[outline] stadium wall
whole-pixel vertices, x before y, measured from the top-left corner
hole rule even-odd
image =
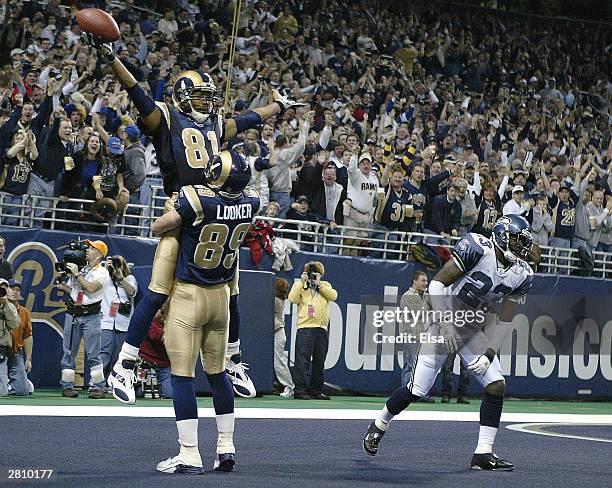
[[[515,319],[513,336],[503,347],[500,355],[509,396],[545,398],[584,398],[612,396],[612,318],[611,307],[612,281],[594,278],[536,275],[532,291]],[[386,306],[394,304],[408,287],[414,270],[423,268],[416,264],[333,256],[324,256],[302,253],[291,256],[294,270],[281,274],[291,282],[299,277],[306,262],[317,258],[325,264],[325,277],[339,292],[338,302],[331,305],[330,338],[326,366],[326,382],[351,390],[376,393],[389,392],[399,385],[402,344],[380,344],[375,352],[364,352],[364,337],[368,332],[366,316],[372,309],[365,304],[378,300]],[[36,386],[58,386],[60,374],[61,342],[65,308],[53,286],[53,264],[62,253],[56,249],[71,240],[72,234],[45,230],[0,228],[7,241],[6,257],[13,263],[16,278],[23,281],[25,304],[32,312],[35,338],[33,371],[30,376]],[[273,380],[273,275],[269,272],[255,272],[248,250],[241,250],[241,266],[240,297],[242,350],[258,391],[271,392]],[[156,242],[147,239],[116,237],[107,238],[110,253],[123,255],[134,265],[133,271],[142,289],[148,282]],[[285,310],[291,361],[294,357],[296,307],[288,303]],[[199,374],[197,382],[198,391],[207,391],[206,380]],[[271,260],[265,255],[260,267],[263,271],[271,268]],[[472,380],[471,391],[478,394],[478,385]]]

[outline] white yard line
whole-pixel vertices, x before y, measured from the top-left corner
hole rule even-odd
[[[608,443],[612,443],[612,439],[600,438],[598,437],[584,436],[555,432],[548,429],[544,431],[544,427],[553,427],[556,425],[567,425],[567,423],[563,424],[559,423],[520,423],[522,424],[517,424],[506,426],[507,429],[525,433],[554,437],[584,440]],[[589,422],[588,425],[611,425],[608,423],[603,424],[597,423],[593,424]],[[576,425],[581,424],[581,422],[577,422]],[[587,425],[587,422],[583,423]]]
[[[170,418],[174,417],[174,411],[172,407],[80,406],[40,406],[18,405],[0,405],[0,416],[44,416],[77,417],[129,417]],[[246,419],[317,419],[340,420],[372,420],[377,414],[377,410],[343,409],[290,409],[268,408],[236,408],[236,417]],[[508,423],[518,422],[547,424],[551,423],[568,424],[592,424],[612,425],[612,415],[513,413],[504,413],[500,421]],[[399,421],[450,421],[477,422],[479,418],[479,412],[404,411],[395,418]],[[199,417],[214,417],[214,410],[210,408],[198,408]]]

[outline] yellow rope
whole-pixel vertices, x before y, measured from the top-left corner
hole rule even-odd
[[[229,101],[233,64],[234,64],[236,44],[237,35],[239,24],[242,0],[238,0],[237,4],[234,11],[231,39],[227,75],[224,102],[224,112],[227,113]]]

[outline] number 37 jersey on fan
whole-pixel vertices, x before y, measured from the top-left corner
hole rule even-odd
[[[533,272],[528,263],[523,260],[518,259],[508,267],[501,267],[496,257],[495,246],[491,239],[475,233],[469,233],[455,245],[452,251],[452,258],[460,269],[465,273],[463,277],[453,284],[445,289],[447,305],[452,309],[492,309],[494,305],[504,298],[518,299],[526,295],[531,286],[533,278]]]

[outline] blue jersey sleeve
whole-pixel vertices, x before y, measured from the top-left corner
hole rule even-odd
[[[182,225],[187,226],[195,226],[202,222],[204,218],[204,214],[203,207],[197,192],[193,186],[186,186],[181,188],[179,195],[175,204],[175,209],[181,217]]]
[[[466,273],[473,269],[483,256],[485,252],[472,236],[472,234],[468,234],[455,245],[452,251],[452,255],[456,263],[463,272]],[[490,245],[489,240],[485,241]]]

